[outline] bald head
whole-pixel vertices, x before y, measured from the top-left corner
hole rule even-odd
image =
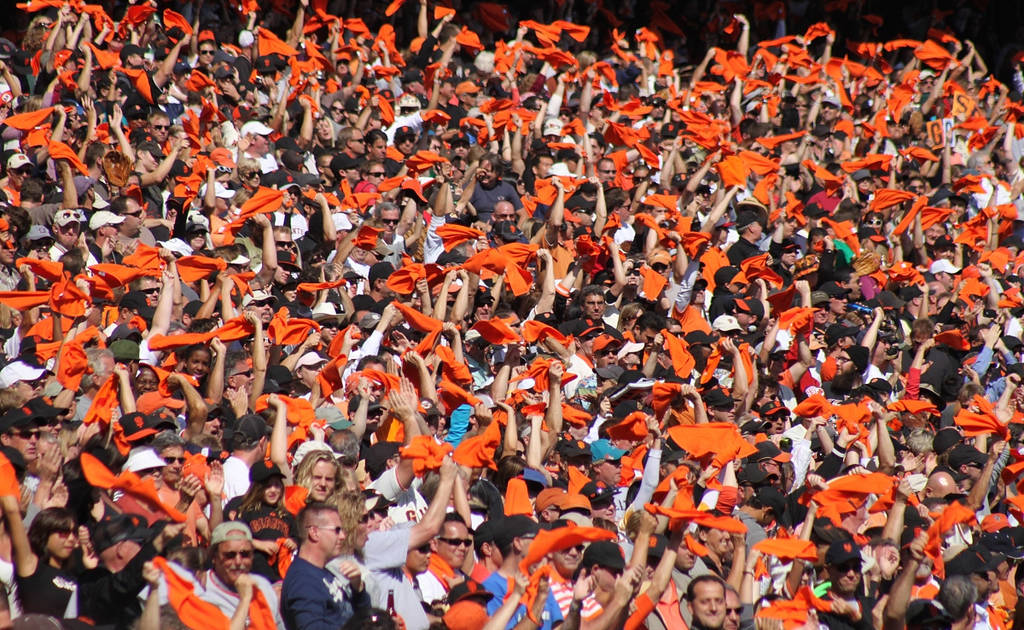
[[[924,489],[925,497],[928,498],[934,497],[941,498],[951,493],[958,492],[958,488],[956,483],[952,476],[947,472],[943,471],[936,471],[930,476]]]

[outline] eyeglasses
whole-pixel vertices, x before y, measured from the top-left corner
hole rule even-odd
[[[738,607],[734,608],[726,608],[727,615],[737,615],[737,616],[741,615],[742,609],[742,607]]]
[[[173,464],[178,463],[184,464],[186,460],[184,457],[163,457],[164,461],[169,465]]]
[[[341,107],[332,107],[330,108],[332,112],[333,113],[338,114],[342,114],[345,113],[345,109]]]
[[[158,130],[166,130],[170,128],[170,125],[151,125],[153,129]]]
[[[448,538],[440,537],[439,536],[438,540],[452,546],[459,546],[470,547],[473,543],[473,539]]]
[[[240,171],[240,176],[244,179],[248,179],[253,177],[258,176],[259,172],[257,171],[242,171],[241,173]]]
[[[364,138],[350,138],[350,142],[356,142],[361,143],[365,142]]]
[[[130,217],[141,217],[142,213],[141,210],[140,211],[132,212],[127,212],[123,213],[123,216]]]
[[[159,294],[161,288],[157,287],[152,287],[154,288],[142,289],[141,292],[146,294],[148,295],[152,295]]]
[[[340,536],[344,529],[340,526],[320,526],[312,525],[309,527],[313,528],[323,530],[333,531],[336,536]]]
[[[372,172],[368,172],[367,175],[369,176],[382,177],[383,177],[387,174],[383,171],[376,171]]]
[[[201,55],[214,55],[216,50],[212,49],[207,49],[205,50],[200,50],[199,53]]]
[[[610,349],[604,349],[598,352],[597,354],[601,356],[607,356],[616,354],[616,349],[612,348]]]
[[[294,249],[296,246],[294,241],[277,241],[276,246],[280,249]]]
[[[427,554],[431,553],[430,545],[428,543],[414,549],[417,552],[421,554]]]
[[[35,242],[32,247],[34,249],[48,249],[53,246],[54,241],[51,239],[44,239]]]
[[[38,429],[29,430],[23,429],[14,432],[14,434],[23,439],[38,439],[40,432]]]
[[[237,558],[245,560],[252,559],[253,555],[253,550],[227,551],[219,552],[219,555],[225,560],[233,560]]]
[[[659,273],[666,271],[668,269],[668,265],[661,263],[656,263],[650,267],[655,271]]]
[[[253,373],[252,370],[247,370],[245,371],[236,373],[230,376],[240,376],[251,377]]]
[[[381,219],[382,223],[386,224],[387,225],[396,225],[399,223],[399,219]]]
[[[598,172],[604,174],[615,174],[616,170],[614,168],[610,169],[598,169]]]

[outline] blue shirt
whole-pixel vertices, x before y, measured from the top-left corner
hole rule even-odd
[[[336,630],[346,623],[354,614],[354,609],[369,607],[370,602],[365,590],[356,594],[351,602],[345,596],[344,584],[332,573],[324,568],[318,567],[299,557],[295,557],[284,579],[281,595],[281,614],[287,630]]]
[[[495,571],[491,576],[486,579],[482,584],[485,590],[495,595],[487,604],[487,612],[489,616],[493,616],[503,603],[508,590],[509,579]],[[552,593],[549,589],[544,609],[541,616],[542,630],[551,630],[553,623],[561,622],[563,618],[559,607]],[[528,613],[525,606],[520,604],[506,627],[510,630]]]

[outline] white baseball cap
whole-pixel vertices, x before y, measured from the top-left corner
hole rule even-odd
[[[193,254],[191,247],[180,238],[173,238],[166,241],[158,241],[158,245],[170,251],[175,254],[182,256],[189,256]]]
[[[352,230],[354,226],[346,214],[342,212],[339,212],[332,215],[332,218],[334,225],[336,231],[341,231]]]
[[[563,130],[563,123],[556,118],[549,118],[544,122],[542,135],[545,136],[551,135],[560,136]]]
[[[75,223],[84,223],[84,218],[78,210],[70,209],[64,209],[58,211],[54,216],[53,224],[59,227],[63,227]]]
[[[960,272],[961,269],[952,264],[948,259],[939,259],[932,263],[929,268],[929,272],[933,274],[940,273],[956,274]]]
[[[8,170],[18,169],[23,166],[31,164],[31,160],[23,153],[18,152],[9,157],[6,165]]]
[[[742,331],[742,328],[735,317],[731,315],[719,315],[712,324],[712,329],[719,332],[736,331]]]
[[[117,215],[107,210],[99,210],[93,214],[89,221],[89,228],[94,231],[102,227],[109,225],[119,225],[125,221],[125,217]]]
[[[302,367],[311,368],[325,363],[328,361],[322,356],[316,352],[311,351],[304,354],[296,363],[296,369]]]
[[[124,466],[124,470],[130,472],[136,472],[164,467],[167,465],[166,461],[159,456],[156,451],[150,448],[137,448],[132,450]]]
[[[19,382],[26,381],[33,381],[42,377],[47,371],[41,367],[31,365],[19,360],[11,363],[4,367],[0,372],[0,389],[6,389],[12,387]]]
[[[257,121],[249,121],[242,125],[239,131],[240,136],[244,137],[250,135],[259,135],[263,136],[273,134],[273,130],[261,122]]]

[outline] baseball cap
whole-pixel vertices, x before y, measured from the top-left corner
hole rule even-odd
[[[547,136],[551,135],[560,136],[563,130],[563,123],[556,118],[550,118],[544,122],[542,135]]]
[[[247,414],[239,418],[234,429],[234,444],[237,446],[255,443],[267,435],[267,427],[266,423],[261,416],[253,414]]]
[[[625,560],[621,548],[617,543],[610,541],[597,541],[590,544],[584,552],[579,565],[580,568],[590,568],[597,566],[621,572],[625,569]]]
[[[464,94],[474,94],[479,92],[480,88],[474,82],[470,81],[463,81],[456,86],[455,90],[455,94],[459,95]]]
[[[262,482],[274,476],[284,477],[284,475],[276,464],[267,462],[263,459],[254,463],[251,467],[249,473],[249,478],[252,483],[257,483]]]
[[[248,121],[240,127],[239,134],[240,136],[244,137],[248,135],[259,135],[263,136],[272,134],[274,132],[271,128],[259,121]]]
[[[142,545],[153,537],[156,531],[146,527],[146,520],[141,516],[134,514],[122,513],[101,521],[92,527],[91,540],[96,553],[100,553],[121,542],[129,540]]]
[[[600,439],[591,443],[590,449],[593,462],[606,461],[618,461],[627,451],[614,447],[608,439]]]
[[[950,451],[948,457],[948,462],[951,468],[958,470],[963,465],[975,465],[983,468],[987,461],[985,454],[981,453],[978,449],[972,446],[964,444],[959,444]]]
[[[125,464],[123,470],[136,473],[142,471],[158,468],[162,468],[167,465],[166,461],[159,456],[156,451],[150,448],[136,448],[131,451]]]
[[[825,563],[830,564],[839,565],[855,559],[859,561],[861,557],[859,548],[852,540],[839,540],[830,544],[825,556]]]
[[[232,541],[238,541],[242,540],[251,542],[253,538],[251,531],[248,525],[242,522],[236,521],[227,521],[221,523],[215,528],[211,534],[210,546],[215,546],[223,542]]]
[[[319,353],[310,351],[302,355],[296,363],[295,368],[305,367],[310,368],[327,362],[327,359],[320,355]]]
[[[953,575],[963,575],[984,574],[996,568],[1000,561],[978,547],[969,547],[944,563],[947,577]]]
[[[0,372],[0,389],[7,389],[13,386],[19,382],[28,382],[37,380],[47,373],[46,369],[39,366],[32,365],[21,360],[17,360],[4,367]]]
[[[23,166],[32,164],[31,160],[24,153],[15,153],[8,158],[6,166],[7,170],[14,170],[23,167]]]
[[[713,331],[724,332],[735,331],[742,332],[742,328],[735,316],[725,314],[717,316],[712,324]]]
[[[63,227],[75,223],[84,223],[84,218],[80,212],[80,211],[73,209],[64,209],[59,211],[54,215],[53,224],[59,227]]]
[[[119,225],[125,221],[125,217],[117,215],[112,212],[105,210],[101,210],[96,212],[95,212],[89,221],[89,228],[94,231],[102,227],[109,225]]]
[[[956,274],[960,272],[961,269],[952,264],[948,259],[939,259],[932,263],[929,268],[929,272],[933,274],[940,273]]]

